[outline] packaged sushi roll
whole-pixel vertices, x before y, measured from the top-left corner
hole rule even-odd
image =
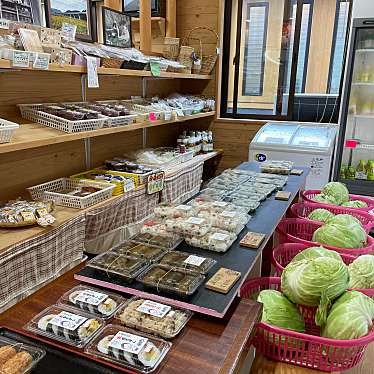
[[[189,204],[197,208],[198,213],[206,211],[212,213],[221,213],[224,211],[232,211],[234,210],[238,212],[243,214],[247,214],[247,211],[239,207],[227,202],[221,201],[207,201],[203,198],[198,197],[190,201]]]
[[[104,320],[82,311],[78,309],[55,305],[46,309],[34,317],[25,327],[28,330],[39,335],[42,335],[52,339],[60,341],[67,344],[82,348],[101,330],[104,325]]]
[[[142,373],[150,373],[156,370],[170,349],[172,344],[161,339],[117,325],[107,325],[100,335],[85,349],[85,353],[105,360],[117,365]]]
[[[196,213],[192,206],[188,205],[177,205],[177,206],[170,204],[165,203],[158,206],[154,209],[154,213],[156,217],[164,219],[169,218],[171,219],[184,218],[192,216]]]
[[[194,247],[212,251],[217,252],[225,252],[229,249],[236,239],[237,237],[236,235],[227,231],[218,229],[212,229],[209,233],[202,237],[193,237],[187,236],[185,239],[186,243]]]
[[[211,223],[207,219],[198,217],[190,217],[186,219],[176,219],[172,220],[170,219],[165,221],[165,223],[167,230],[180,234],[200,237],[208,233],[211,228]]]
[[[145,233],[141,233],[131,238],[131,241],[139,243],[143,243],[169,250],[172,250],[176,248],[183,240],[180,236],[176,235],[168,237],[153,234]]]
[[[152,246],[148,244],[139,243],[131,241],[127,241],[112,249],[113,252],[138,258],[144,259],[148,261],[155,261],[159,259],[166,251],[160,247]]]
[[[244,198],[238,198],[226,197],[225,200],[226,201],[238,206],[245,210],[247,212],[253,212],[260,206],[260,202],[256,201],[252,201]]]
[[[162,265],[154,264],[146,271],[140,275],[137,279],[140,283],[153,289],[158,293],[163,292],[175,294],[182,296],[189,296],[196,292],[197,290],[204,281],[205,277],[203,275],[189,271],[170,267]]]
[[[146,269],[149,263],[145,260],[131,256],[124,255],[111,251],[109,251],[97,256],[88,262],[87,266],[98,270],[104,273],[109,277],[119,277],[123,280],[130,282],[136,278],[142,271]]]
[[[97,316],[103,319],[107,319],[113,316],[124,301],[125,300],[121,296],[94,288],[82,285],[78,285],[67,292],[57,301],[58,305],[74,307]]]
[[[180,333],[191,317],[193,313],[190,311],[155,302],[137,297],[132,297],[126,304],[121,307],[116,316],[119,323],[128,327],[144,332],[160,336],[167,339],[175,338]]]
[[[216,261],[210,258],[203,257],[188,253],[176,251],[172,251],[167,253],[160,259],[159,264],[177,268],[185,270],[190,270],[197,273],[206,274],[216,263]]]

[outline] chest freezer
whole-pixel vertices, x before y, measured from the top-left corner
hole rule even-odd
[[[336,136],[337,134],[337,125],[331,124],[309,123],[288,123],[279,122],[275,123],[268,123],[263,126],[256,135],[250,144],[248,161],[260,163],[269,160],[285,160],[294,162],[294,166],[305,166],[311,169],[310,173],[306,181],[306,189],[321,189],[330,180],[332,168]]]

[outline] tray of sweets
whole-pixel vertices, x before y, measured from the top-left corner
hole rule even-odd
[[[168,237],[146,233],[139,233],[139,234],[131,238],[130,240],[134,242],[147,244],[150,245],[166,249],[167,250],[172,250],[179,246],[179,244],[184,240],[179,236],[177,235]]]
[[[229,231],[214,228],[207,234],[202,237],[198,237],[188,236],[185,239],[186,243],[194,247],[203,249],[215,252],[226,252],[233,244],[237,237],[234,233],[228,232]]]

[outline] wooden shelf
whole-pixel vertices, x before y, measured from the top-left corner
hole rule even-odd
[[[89,138],[131,131],[148,128],[152,127],[184,122],[201,118],[205,118],[214,116],[216,112],[212,111],[213,112],[204,113],[178,118],[177,120],[165,121],[157,121],[149,123],[139,123],[123,126],[76,133],[67,133],[59,131],[49,127],[34,123],[25,124],[21,124],[19,129],[15,131],[12,142],[4,144],[0,144],[0,154],[26,149],[34,148],[54,144]]]
[[[111,68],[106,68],[100,67],[98,70],[99,75],[113,75],[118,76],[141,77],[152,77],[156,79],[158,78],[181,79],[211,80],[213,78],[212,75],[189,74],[177,73],[165,72],[161,72],[160,77],[153,77],[150,71],[142,70],[117,69]],[[49,64],[49,71],[32,69],[31,67],[26,69],[13,68],[10,60],[0,59],[0,69],[21,70],[29,70],[41,72],[46,72],[50,71],[54,72],[75,73],[83,74],[87,73],[86,67],[75,65],[65,65],[63,66],[55,64]]]
[[[157,24],[160,30],[161,35],[165,35],[166,19],[162,17],[151,17],[151,23],[154,24],[158,23]],[[139,28],[140,24],[140,18],[136,17],[132,17],[131,20],[133,27]]]

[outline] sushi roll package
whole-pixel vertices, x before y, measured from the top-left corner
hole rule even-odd
[[[117,365],[143,373],[150,373],[156,370],[170,349],[172,344],[161,339],[136,331],[121,326],[111,325],[107,325],[100,335],[92,341],[84,351],[88,354],[103,359]]]
[[[229,249],[236,239],[237,235],[231,232],[219,229],[214,228],[207,234],[201,237],[186,236],[185,242],[191,246],[199,248],[216,252],[225,252]]]
[[[11,339],[4,337],[0,337],[0,373],[21,374],[25,374],[31,372],[35,368],[39,361],[43,359],[46,353],[44,350],[30,345],[19,342],[17,340]]]
[[[167,230],[184,235],[188,235],[200,237],[208,233],[212,226],[211,222],[204,218],[196,217],[190,217],[186,219],[179,218],[181,219],[176,219],[172,220],[170,219],[165,221],[165,223]]]
[[[116,318],[120,324],[133,329],[147,333],[160,336],[166,339],[170,339],[176,337],[182,330],[192,316],[194,314],[190,311],[155,302],[137,297],[133,297],[118,311]]]
[[[129,282],[133,281],[142,271],[146,269],[149,263],[144,259],[138,258],[131,256],[124,255],[113,251],[109,251],[97,256],[88,262],[87,266],[95,269],[105,274],[109,277],[118,277],[122,280]]]
[[[171,204],[163,203],[165,204],[161,204],[154,209],[154,214],[159,218],[165,219],[169,218],[174,219],[181,218],[185,218],[193,216],[195,214],[195,210],[192,206],[188,205],[178,205],[176,206]]]
[[[160,293],[162,292],[174,294],[184,297],[189,296],[196,292],[199,287],[201,286],[205,279],[203,275],[189,271],[162,265],[154,264],[145,272],[140,275],[137,279],[138,281],[147,287],[152,288],[155,292]]]
[[[172,250],[176,248],[182,241],[183,240],[180,236],[176,235],[169,237],[146,233],[141,233],[131,238],[132,243],[133,242],[142,243],[162,248],[168,250]]]
[[[153,246],[146,244],[138,243],[130,241],[127,241],[116,247],[112,249],[113,252],[138,258],[147,260],[148,261],[154,261],[160,258],[164,254],[166,250],[159,247]]]
[[[84,347],[102,328],[104,325],[104,320],[93,315],[82,311],[78,309],[55,305],[48,308],[33,318],[25,327],[28,330],[34,333],[80,348]]]
[[[258,201],[249,200],[245,198],[238,198],[226,197],[225,200],[227,202],[233,203],[232,204],[240,207],[243,209],[247,212],[253,212],[260,206],[260,202]]]
[[[97,316],[103,319],[107,319],[112,317],[123,303],[124,299],[118,295],[104,291],[95,288],[82,285],[79,285],[70,290],[66,293],[58,300],[58,305],[67,306],[78,308],[84,311]]]

